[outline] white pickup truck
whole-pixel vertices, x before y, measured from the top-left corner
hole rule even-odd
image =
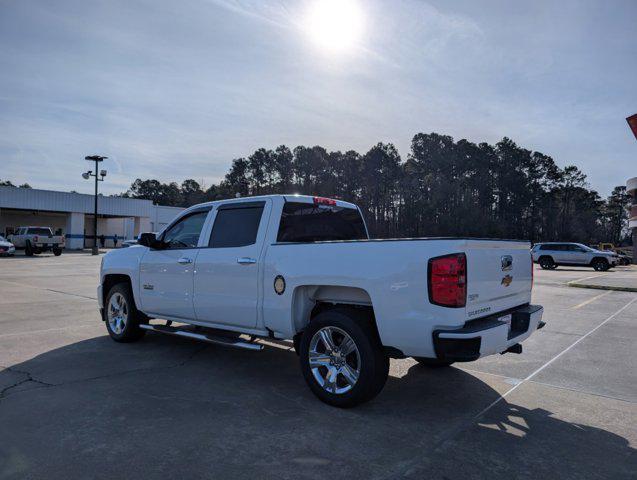
[[[311,390],[325,403],[347,408],[373,398],[382,390],[388,374],[389,358],[412,357],[427,366],[444,366],[504,352],[521,353],[521,342],[542,326],[543,307],[531,304],[532,264],[528,243],[519,241],[454,238],[370,240],[360,211],[354,204],[320,197],[276,195],[226,200],[198,205],[185,210],[159,234],[142,234],[138,245],[109,252],[103,257],[97,294],[102,317],[112,339],[119,342],[137,341],[148,330],[242,348],[260,350],[259,338],[291,340],[300,359],[302,373]]]
[[[52,229],[48,227],[28,226],[18,227],[14,234],[8,236],[8,240],[13,243],[16,249],[24,249],[27,256],[31,256],[34,254],[39,254],[46,251],[52,251],[56,257],[61,255],[64,247],[64,237],[60,235],[53,235]]]

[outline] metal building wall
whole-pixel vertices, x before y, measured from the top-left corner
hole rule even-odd
[[[71,212],[94,213],[94,195],[35,189],[29,189],[0,186],[0,208],[10,208],[40,211]],[[110,215],[126,217],[152,217],[154,212],[153,203],[149,200],[143,200],[118,197],[98,196],[98,210],[101,215]]]

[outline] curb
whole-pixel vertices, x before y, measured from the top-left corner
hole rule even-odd
[[[568,287],[583,288],[603,290],[619,291],[628,292],[637,292],[637,287],[610,286],[606,285],[585,284],[574,282],[576,281],[567,282]]]

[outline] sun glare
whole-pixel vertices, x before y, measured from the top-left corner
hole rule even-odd
[[[315,0],[309,5],[306,15],[305,28],[312,41],[323,50],[330,52],[342,52],[349,51],[355,48],[362,35],[364,27],[364,16],[361,8],[356,0]]]

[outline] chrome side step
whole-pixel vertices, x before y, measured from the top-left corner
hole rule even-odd
[[[226,337],[202,333],[197,333],[193,331],[170,326],[162,325],[140,324],[139,327],[146,330],[177,336],[193,339],[219,345],[250,350],[263,350],[263,345]]]

